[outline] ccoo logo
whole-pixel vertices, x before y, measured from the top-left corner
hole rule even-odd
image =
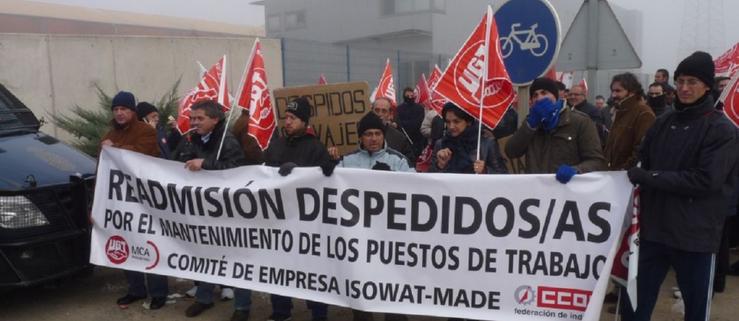
[[[121,264],[125,262],[128,258],[129,254],[129,248],[127,243],[123,237],[117,235],[110,237],[106,243],[105,248],[106,254],[109,260],[114,264]]]

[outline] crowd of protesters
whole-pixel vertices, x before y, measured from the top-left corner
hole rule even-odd
[[[160,126],[157,108],[145,102],[137,104],[132,93],[120,92],[114,98],[112,128],[101,144],[183,162],[186,171],[219,170],[254,164],[278,167],[280,176],[288,176],[295,167],[320,167],[324,175],[331,176],[336,166],[371,170],[474,174],[498,174],[517,173],[554,174],[554,179],[566,185],[578,174],[596,171],[627,171],[629,180],[641,190],[641,246],[639,257],[637,309],[632,309],[623,288],[620,311],[625,320],[649,320],[668,269],[673,268],[685,307],[685,320],[706,320],[709,314],[712,294],[724,291],[726,275],[739,273],[739,265],[729,266],[728,248],[733,245],[734,216],[737,208],[737,177],[739,170],[736,127],[724,116],[716,98],[729,79],[715,77],[713,60],[707,53],[696,52],[683,60],[675,70],[671,85],[668,71],[660,68],[655,75],[655,81],[646,87],[631,73],[618,74],[611,79],[609,98],[597,95],[594,104],[589,103],[587,88],[579,85],[569,88],[549,78],[537,78],[529,88],[529,111],[519,124],[517,111],[511,107],[494,130],[480,126],[477,119],[452,103],[446,103],[440,114],[417,103],[410,87],[403,90],[403,103],[395,107],[390,99],[381,98],[373,101],[371,111],[359,120],[357,130],[360,144],[356,150],[342,156],[336,148],[323,145],[310,128],[311,104],[307,98],[297,98],[286,106],[283,135],[273,139],[264,152],[247,132],[248,114],[244,113],[232,128],[227,128],[222,106],[211,100],[199,101],[191,107],[190,124],[193,130],[183,138],[174,130]],[[128,293],[116,302],[123,307],[150,296],[150,309],[157,309],[166,304],[167,277],[127,271]],[[192,294],[196,300],[184,313],[189,317],[197,316],[213,306],[213,284],[200,282]],[[250,290],[225,288],[234,302],[233,320],[248,320],[251,301]],[[268,320],[283,321],[292,319],[292,298],[271,295],[272,313]],[[328,320],[328,305],[307,300],[314,321]],[[354,310],[354,320],[372,320],[373,314]],[[387,314],[384,320],[406,320],[406,316]],[[514,166],[518,159],[523,166]]]

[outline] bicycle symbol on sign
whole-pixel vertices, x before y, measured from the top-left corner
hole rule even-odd
[[[501,50],[503,58],[507,58],[513,51],[514,40],[518,44],[521,50],[529,50],[533,56],[540,57],[548,50],[548,41],[545,35],[536,33],[535,31],[539,24],[533,24],[530,29],[524,30],[515,30],[522,25],[519,23],[515,23],[511,25],[511,30],[507,37],[500,37]],[[524,36],[522,41],[522,36]]]

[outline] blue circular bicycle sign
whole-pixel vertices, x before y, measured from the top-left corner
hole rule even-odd
[[[554,64],[558,55],[561,35],[558,16],[549,2],[545,0],[510,0],[503,4],[495,13],[495,19],[498,27],[500,48],[504,63],[514,85],[522,86],[530,84],[533,80],[544,75]]]

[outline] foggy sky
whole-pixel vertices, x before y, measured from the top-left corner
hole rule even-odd
[[[672,72],[681,59],[685,57],[687,51],[692,51],[692,45],[706,43],[706,39],[720,39],[713,49],[701,48],[716,57],[739,41],[739,20],[735,16],[739,11],[739,1],[731,0],[610,0],[609,2],[627,9],[639,10],[643,15],[642,50],[639,54],[643,63],[641,71],[651,74],[658,68],[666,68]],[[219,21],[235,24],[244,24],[254,26],[264,25],[264,7],[250,4],[254,0],[212,0],[204,1],[156,0],[33,0],[44,2],[74,5],[106,9]],[[704,29],[707,23],[712,23],[710,30],[714,31],[714,36],[702,35],[696,37],[683,37],[681,42],[681,34],[691,34],[690,30],[684,31],[686,27],[695,26]],[[718,22],[716,15],[705,14],[711,11],[723,14],[723,28]],[[579,0],[554,0],[555,7],[561,1],[573,2]],[[450,2],[463,3],[464,0],[446,0]],[[562,21],[563,26],[568,26],[571,21]],[[688,24],[687,19],[699,20]],[[717,30],[724,30],[720,34]]]

